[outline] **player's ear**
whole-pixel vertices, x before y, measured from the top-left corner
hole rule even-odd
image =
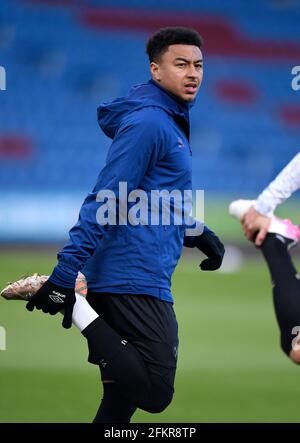
[[[150,65],[150,69],[153,80],[157,81],[158,83],[160,80],[160,69],[159,64],[155,63],[156,62],[151,62]]]

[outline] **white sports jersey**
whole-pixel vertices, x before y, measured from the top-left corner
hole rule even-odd
[[[271,214],[279,204],[283,202],[288,198],[297,190],[300,189],[300,151],[288,164],[259,196],[255,204],[255,208],[261,213],[265,215]]]

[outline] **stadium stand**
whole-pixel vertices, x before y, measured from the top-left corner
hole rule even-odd
[[[206,0],[199,2],[191,0],[149,0],[142,5],[139,0],[131,0],[129,9],[127,0],[12,0],[0,2],[0,65],[5,67],[7,75],[7,91],[0,91],[0,192],[59,193],[85,195],[91,188],[99,171],[103,167],[110,141],[99,130],[96,120],[96,108],[100,102],[107,101],[127,92],[131,85],[146,81],[149,77],[148,65],[144,47],[149,34],[160,26],[173,25],[187,25],[199,30],[204,38],[204,79],[197,103],[191,115],[194,164],[194,187],[213,192],[236,192],[243,188],[244,192],[254,193],[260,190],[299,149],[300,121],[299,93],[291,88],[293,66],[300,65],[300,6],[298,1],[293,2],[257,0],[251,2]]]

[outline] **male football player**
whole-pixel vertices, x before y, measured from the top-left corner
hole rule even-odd
[[[112,139],[105,166],[99,175],[94,189],[86,198],[81,208],[78,222],[70,231],[70,242],[58,253],[58,263],[48,280],[26,305],[29,310],[41,309],[46,313],[54,314],[64,309],[63,327],[70,328],[75,311],[77,320],[83,318],[80,327],[89,344],[89,362],[100,366],[104,395],[94,422],[129,422],[136,408],[155,413],[163,411],[169,404],[173,397],[178,345],[177,323],[173,307],[173,297],[170,289],[171,277],[180,256],[183,245],[200,249],[207,257],[200,265],[202,270],[215,270],[221,266],[224,250],[222,243],[214,233],[204,226],[203,234],[186,236],[184,224],[130,224],[118,210],[122,197],[119,191],[119,183],[126,183],[128,196],[135,190],[143,191],[150,198],[151,190],[191,190],[191,160],[189,110],[196,97],[202,81],[203,72],[202,39],[194,30],[183,28],[164,28],[152,35],[147,44],[151,75],[150,82],[133,87],[128,95],[101,105],[98,109],[98,122],[105,134]],[[74,290],[76,277],[80,270],[86,276],[88,287],[87,299],[90,305],[77,305]],[[103,223],[104,214],[103,207],[108,208],[116,202],[110,201],[110,196],[116,196],[117,210],[108,224]],[[102,191],[109,197],[102,202]]]

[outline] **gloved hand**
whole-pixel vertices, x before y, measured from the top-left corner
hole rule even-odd
[[[43,312],[53,315],[57,314],[59,311],[64,310],[64,316],[62,324],[63,328],[70,328],[72,325],[72,314],[74,305],[76,301],[75,293],[75,289],[61,287],[56,285],[52,283],[48,279],[43,285],[32,297],[25,307],[30,311],[33,311],[35,307],[37,309],[42,309]]]
[[[202,270],[207,271],[211,271],[219,269],[222,264],[223,258],[225,253],[225,249],[223,244],[217,236],[211,231],[207,230],[200,235],[196,237],[194,243],[196,247],[208,257],[201,262],[199,266]]]

